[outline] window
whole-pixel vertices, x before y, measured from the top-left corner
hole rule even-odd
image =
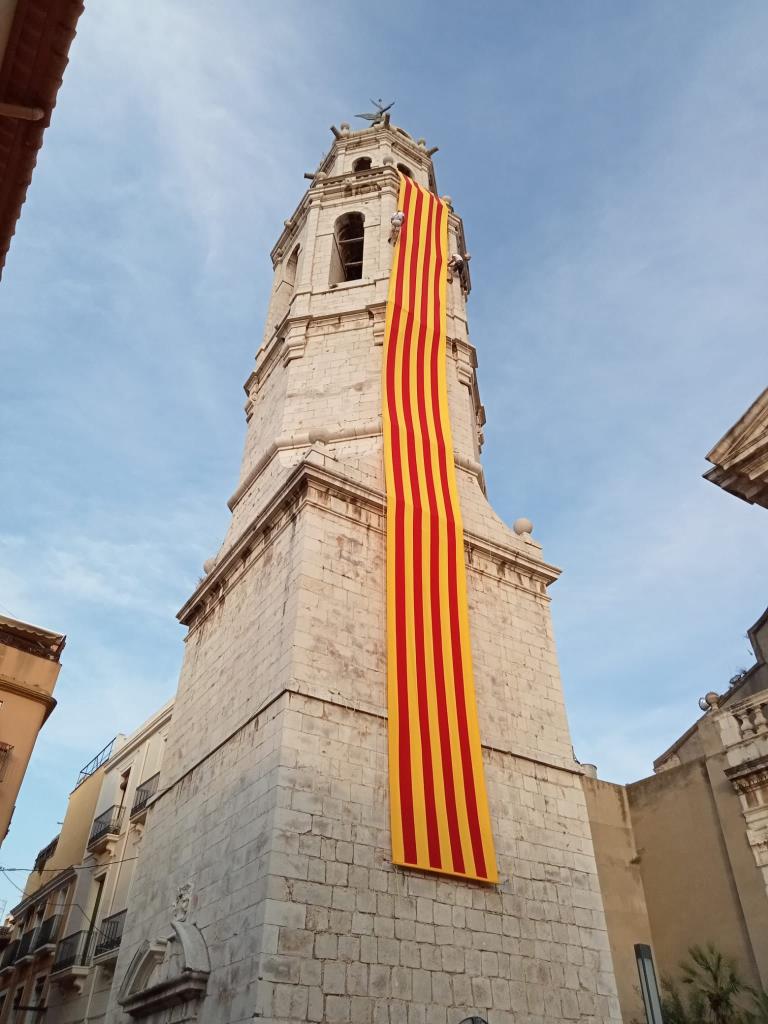
[[[5,771],[10,760],[13,749],[13,745],[4,742],[0,742],[0,783],[4,780]]]
[[[90,915],[85,917],[88,925],[88,934],[84,950],[89,958],[93,950],[92,944],[96,921],[99,913],[106,876],[105,874],[95,879],[95,888]]]
[[[292,295],[295,288],[295,284],[297,272],[299,252],[298,244],[293,250],[285,266],[284,279]]]
[[[44,1019],[42,1014],[36,1008],[43,1006],[43,995],[47,976],[43,975],[36,978],[34,987],[29,1006],[26,1013],[25,1024],[39,1024],[40,1019]]]
[[[64,886],[56,891],[51,900],[52,910],[53,915],[59,915],[63,913],[66,907],[68,892],[68,886]]]
[[[331,259],[330,278],[330,285],[362,279],[364,242],[364,216],[358,212],[351,212],[339,217],[335,224]]]
[[[355,173],[370,170],[372,165],[372,161],[370,157],[361,157],[354,161],[353,166],[353,170]]]
[[[123,806],[131,772],[131,767],[130,767],[120,774],[119,790],[120,794],[119,801],[119,807]]]
[[[413,178],[413,173],[411,169],[402,163],[398,163],[397,166],[398,171],[406,177]]]
[[[287,313],[295,290],[300,248],[297,244],[288,258],[278,270],[279,278],[275,288],[272,312],[272,321],[276,328],[280,324]]]
[[[641,986],[641,991],[648,1024],[663,1024],[659,991],[656,978],[651,947],[646,944],[635,944],[634,948]]]

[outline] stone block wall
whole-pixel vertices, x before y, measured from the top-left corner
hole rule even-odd
[[[618,1019],[609,950],[580,776],[572,757],[545,589],[557,577],[530,536],[513,534],[486,501],[479,458],[481,418],[473,349],[467,335],[465,298],[457,281],[448,286],[448,394],[465,535],[470,627],[484,760],[501,881],[493,887],[397,869],[390,862],[386,707],[385,510],[380,413],[383,328],[392,250],[386,240],[399,180],[389,166],[368,175],[314,182],[273,251],[278,283],[297,240],[303,247],[288,315],[278,329],[269,323],[248,388],[249,425],[240,485],[231,500],[232,527],[210,570],[180,615],[189,632],[160,793],[149,815],[109,1011],[110,1024],[128,1024],[116,996],[135,950],[152,941],[169,971],[168,936],[173,901],[191,928],[198,928],[211,962],[204,997],[150,1013],[147,1023],[348,1022],[363,1024],[454,1024],[476,1013],[493,1024],[600,1023]],[[365,213],[364,280],[330,288],[328,281],[333,226],[338,215],[355,210]],[[338,143],[324,166],[348,171],[353,155],[410,152],[426,183],[432,173],[426,150],[400,131],[381,128]],[[451,248],[464,245],[460,220],[451,214]]]

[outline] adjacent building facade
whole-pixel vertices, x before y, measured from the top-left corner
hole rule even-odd
[[[66,935],[71,913],[80,913],[76,903],[76,894],[82,882],[80,869],[92,826],[104,773],[104,764],[111,748],[111,744],[82,769],[69,801],[60,833],[40,850],[25,886],[23,897],[6,924],[3,940],[6,944],[0,956],[0,1024],[19,1024],[24,1019],[39,1024],[37,1008],[48,1004],[50,977],[59,942]]]
[[[228,504],[233,516],[227,538],[179,616],[189,632],[160,788],[148,818],[115,974],[107,1021],[302,1022],[455,1024],[473,1015],[495,1023],[617,1020],[614,976],[579,766],[572,757],[546,592],[558,572],[546,563],[525,519],[511,531],[488,505],[480,456],[483,417],[466,309],[470,281],[466,266],[448,280],[446,376],[458,490],[463,515],[470,626],[484,766],[500,875],[499,885],[482,884],[393,866],[388,810],[384,465],[382,433],[382,352],[393,247],[389,240],[403,174],[434,192],[434,170],[426,145],[385,122],[358,133],[343,126],[272,252],[274,284],[264,337],[246,387],[247,434],[240,481]],[[448,244],[450,253],[466,252],[462,222],[451,209]]]
[[[40,1006],[45,1008],[44,1020],[51,1024],[103,1020],[148,809],[158,789],[166,736],[174,705],[169,702],[129,737],[118,735],[81,772],[69,802],[60,835],[40,851],[20,902],[12,911],[12,923],[0,961],[0,1024],[40,1024]]]
[[[768,989],[768,609],[748,632],[756,659],[754,667],[734,679],[724,694],[710,693],[701,701],[707,711],[654,763],[655,775],[624,787],[585,776],[584,783],[624,1020],[639,1019],[640,998],[633,944],[651,944],[660,975],[674,978],[691,945],[711,943],[736,961],[741,974],[752,987]]]
[[[65,643],[64,635],[0,615],[0,846],[7,835],[18,795],[38,734],[56,704],[52,695],[60,670],[60,659]]]

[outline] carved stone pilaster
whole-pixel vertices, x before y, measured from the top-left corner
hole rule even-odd
[[[305,353],[307,341],[307,329],[312,319],[311,315],[302,317],[293,318],[288,322],[283,342],[282,359],[284,366],[293,360],[302,357]]]
[[[370,304],[366,307],[372,326],[374,345],[380,346],[384,344],[386,323],[386,303]]]

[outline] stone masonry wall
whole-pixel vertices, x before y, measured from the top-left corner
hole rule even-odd
[[[491,887],[397,869],[390,862],[386,720],[384,504],[380,423],[383,322],[391,249],[386,240],[398,179],[390,168],[364,176],[315,184],[282,234],[280,262],[303,239],[294,297],[279,332],[269,326],[249,383],[249,425],[241,482],[231,501],[233,520],[226,542],[181,616],[190,630],[158,800],[149,814],[108,1015],[111,1024],[128,1024],[116,994],[139,945],[168,935],[171,905],[180,886],[192,885],[187,919],[201,931],[212,963],[204,1000],[149,1014],[147,1024],[230,1024],[255,1019],[272,1024],[328,1021],[361,1024],[454,1024],[475,1013],[495,1024],[596,1023],[619,1019],[610,957],[580,776],[571,752],[545,589],[558,573],[542,561],[539,544],[508,529],[486,501],[478,458],[482,417],[463,294],[456,281],[449,288],[448,388],[466,545],[470,628],[485,766],[501,882]],[[336,216],[353,209],[366,213],[364,280],[328,287],[331,236]],[[400,132],[391,146],[377,128],[337,144],[325,166],[347,169],[353,156],[408,151],[426,179],[432,170],[424,151]],[[452,248],[464,237],[457,217],[451,215]]]

